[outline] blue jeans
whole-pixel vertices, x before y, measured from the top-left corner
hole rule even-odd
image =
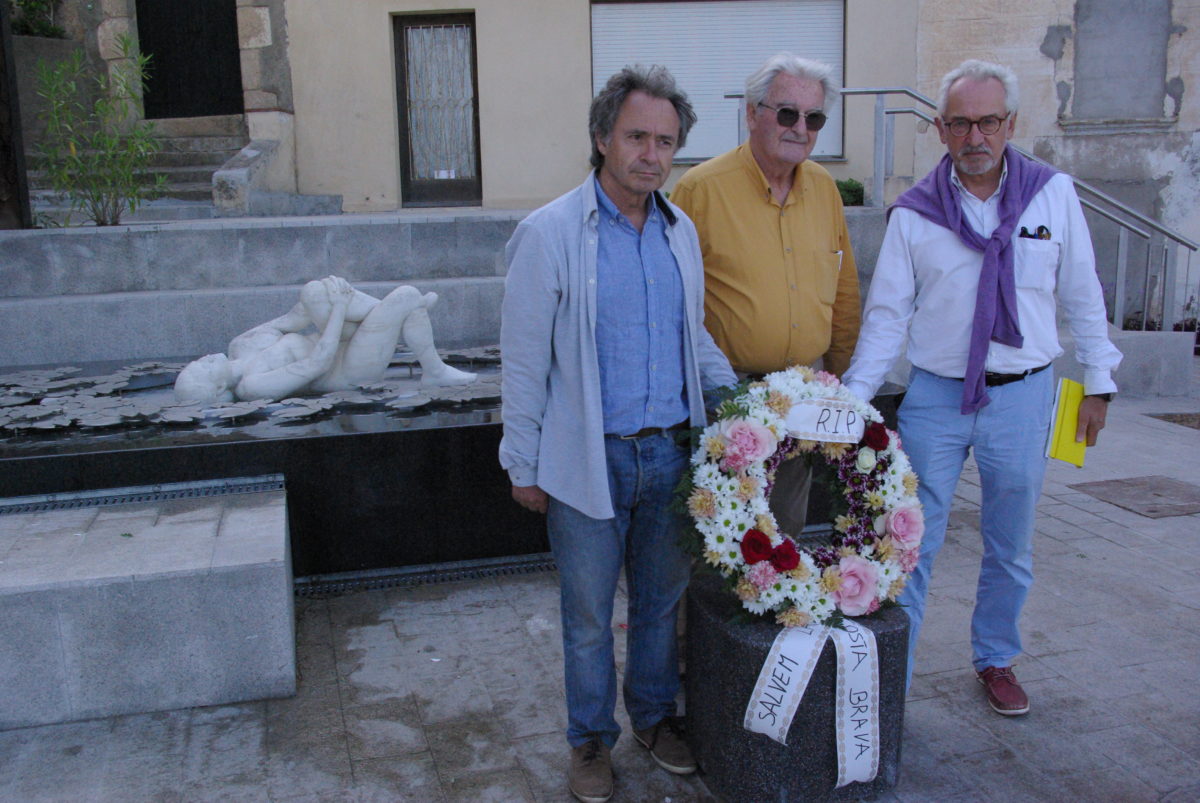
[[[981,530],[984,552],[981,563],[971,629],[974,668],[1010,665],[1022,649],[1017,621],[1032,583],[1032,541],[1036,505],[1040,495],[1046,465],[1044,450],[1053,401],[1054,374],[1051,368],[1006,385],[988,388],[991,403],[973,414],[960,414],[963,381],[941,377],[914,367],[908,390],[898,414],[902,444],[920,480],[918,494],[924,509],[925,527],[919,562],[900,598],[911,621],[908,676],[911,681],[912,658],[922,622],[933,561],[943,544],[954,491],[967,455],[973,448],[982,486]]]
[[[621,732],[614,716],[616,692],[612,614],[620,570],[624,565],[628,592],[628,645],[623,687],[625,707],[634,729],[647,729],[676,711],[675,701],[680,685],[677,657],[676,620],[679,601],[689,581],[691,559],[678,545],[683,523],[682,516],[669,508],[675,488],[688,463],[688,453],[668,433],[632,440],[605,438],[610,493],[616,517],[609,519],[594,519],[551,497],[547,516],[550,543],[560,573],[562,622],[568,721],[567,739],[574,748],[597,736],[611,748]]]

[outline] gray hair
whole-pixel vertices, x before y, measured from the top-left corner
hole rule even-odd
[[[747,78],[745,84],[745,99],[747,107],[754,108],[766,99],[773,81],[781,72],[800,79],[818,82],[822,88],[824,98],[822,110],[827,112],[838,97],[838,88],[833,76],[833,67],[824,63],[799,57],[791,53],[783,52],[771,57],[754,73]]]
[[[589,114],[589,135],[591,143],[590,164],[596,168],[602,167],[605,158],[596,146],[597,140],[608,142],[623,103],[632,92],[640,91],[652,97],[667,100],[672,104],[679,118],[679,132],[675,150],[683,149],[689,131],[695,124],[697,117],[684,91],[678,88],[674,78],[664,66],[654,65],[648,68],[638,65],[625,67],[608,80],[603,90],[593,99]]]
[[[1011,114],[1017,111],[1019,101],[1018,80],[1014,71],[1004,65],[973,59],[963,62],[943,77],[938,95],[937,104],[938,117],[944,117],[946,110],[948,93],[953,84],[962,78],[978,81],[993,79],[1000,81],[1005,91],[1006,113]]]

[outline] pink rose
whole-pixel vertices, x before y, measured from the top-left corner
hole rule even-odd
[[[771,430],[760,424],[743,419],[730,419],[722,424],[721,433],[725,441],[725,448],[721,466],[725,471],[740,471],[755,463],[763,461],[773,453],[777,447],[777,440]]]
[[[832,596],[839,609],[846,615],[851,616],[863,615],[871,611],[871,603],[876,601],[876,589],[878,580],[876,567],[864,558],[854,555],[841,558],[838,568],[841,579],[841,587]]]
[[[923,535],[923,513],[919,507],[912,506],[893,509],[880,517],[876,524],[877,531],[890,536],[901,549],[912,549],[918,546]]]
[[[840,384],[839,380],[835,374],[821,370],[814,373],[814,380],[818,383],[827,387],[835,387]]]

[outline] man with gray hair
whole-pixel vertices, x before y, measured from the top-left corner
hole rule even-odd
[[[770,58],[746,82],[744,111],[749,134],[747,142],[686,172],[670,196],[693,220],[699,233],[706,272],[706,325],[740,376],[757,377],[795,365],[813,365],[820,360],[826,370],[839,375],[846,370],[857,339],[860,317],[858,278],[840,194],[828,171],[808,159],[837,95],[830,66],[783,52]],[[780,466],[770,504],[782,530],[797,536],[805,525],[810,474],[803,460],[793,460]]]
[[[667,771],[685,775],[697,769],[676,717],[675,699],[680,687],[675,626],[679,602],[690,576],[690,557],[678,546],[684,520],[671,506],[674,490],[689,461],[689,451],[675,439],[678,431],[706,423],[704,392],[737,380],[703,325],[703,268],[695,230],[689,219],[658,193],[696,117],[686,97],[663,67],[627,68],[612,77],[592,103],[589,126],[594,172],[577,188],[527,216],[506,246],[507,274],[501,324],[503,424],[500,461],[510,476],[516,502],[546,516],[550,543],[559,571],[570,759],[569,788],[580,801],[606,801],[613,791],[610,751],[621,732],[614,716],[616,693],[612,615],[619,574],[624,567],[629,599],[624,701],[637,740]]]
[[[868,296],[864,325],[845,384],[862,399],[870,399],[905,345],[914,368],[899,414],[899,430],[918,479],[926,526],[918,563],[900,599],[911,620],[909,666],[923,619],[932,563],[942,545],[955,488],[968,452],[974,452],[982,486],[981,529],[983,552],[971,628],[974,667],[992,710],[1007,717],[1027,713],[1030,704],[1010,665],[1021,652],[1018,619],[1032,581],[1032,540],[1035,511],[1045,469],[1044,451],[1055,391],[1051,362],[1062,353],[1055,320],[1060,305],[1073,335],[1087,395],[1080,407],[1076,440],[1094,444],[1116,386],[1111,377],[1122,356],[1108,339],[1106,313],[1087,226],[1070,177],[1023,156],[1005,143],[1014,132],[1018,101],[1016,76],[1000,65],[970,59],[943,78],[935,126],[948,152],[934,170],[899,198],[893,207]]]

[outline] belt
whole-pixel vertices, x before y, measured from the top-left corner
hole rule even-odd
[[[640,439],[641,438],[678,431],[687,427],[690,423],[690,419],[686,419],[676,424],[666,428],[660,427],[646,427],[633,434],[623,435],[606,433],[605,437],[626,440]]]
[[[1028,376],[1036,374],[1048,368],[1050,363],[1042,366],[1031,369],[1021,373],[1012,374],[1008,374],[989,372],[985,372],[985,386],[992,387],[1000,386],[1021,380]]]

